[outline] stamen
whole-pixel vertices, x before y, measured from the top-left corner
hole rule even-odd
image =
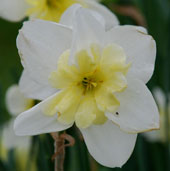
[[[81,83],[82,83],[83,87],[85,88],[83,93],[84,95],[87,91],[92,90],[97,87],[98,83],[102,83],[99,81],[99,82],[95,80],[96,79],[89,77],[91,78],[85,77],[84,77]]]

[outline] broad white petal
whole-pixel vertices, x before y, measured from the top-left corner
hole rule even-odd
[[[105,22],[106,30],[108,30],[115,26],[119,25],[119,22],[117,18],[113,12],[111,12],[108,8],[101,4],[95,2],[91,0],[86,0],[86,4],[88,9],[92,9],[91,10],[96,12],[100,14],[100,15],[104,17]]]
[[[70,27],[71,29],[73,26],[74,19],[77,11],[78,10],[83,7],[79,4],[75,4],[71,6],[63,13],[62,17],[61,15],[60,23],[62,24]]]
[[[119,125],[121,130],[132,133],[136,133],[148,131],[154,129],[159,129],[159,113],[155,102],[153,97],[151,93],[146,86],[141,80],[133,79],[129,79],[128,81],[128,85],[127,89],[123,92],[121,93],[117,93],[116,95],[120,103],[120,107],[117,110],[115,114],[109,113],[106,114],[108,118],[118,125]]]
[[[2,143],[5,147],[6,148],[9,150],[13,148],[17,148],[25,150],[29,150],[29,148],[31,144],[31,137],[26,136],[22,137],[20,137],[16,136],[13,128],[14,121],[13,119],[7,123],[3,129],[2,134]]]
[[[57,92],[57,90],[53,88],[50,86],[49,86],[48,82],[44,82],[40,83],[37,81],[31,78],[29,74],[26,70],[24,70],[20,79],[19,86],[20,87],[20,91],[27,97],[34,99],[43,100]],[[22,111],[18,113],[24,112]]]
[[[16,22],[22,20],[25,16],[26,11],[29,6],[28,5],[26,2],[26,0],[0,0],[0,17],[1,17],[7,20]]]
[[[129,70],[129,75],[132,75],[144,81],[144,83],[147,83],[151,77],[153,73],[155,60],[156,54],[156,46],[155,42],[153,38],[147,34],[145,29],[141,27],[131,26],[117,26],[107,32],[106,44],[115,43],[123,47],[128,58],[127,61],[132,63],[132,67]]]
[[[69,26],[71,28],[73,27],[74,19],[75,21],[75,16],[78,10],[81,10],[82,6],[79,4],[74,4],[65,11],[60,20],[60,23],[64,25]],[[105,21],[103,16],[99,13],[93,10],[87,10],[89,13],[105,27]],[[86,6],[88,5],[84,2],[81,2],[86,4]]]
[[[16,135],[22,136],[25,135],[36,135],[46,133],[56,132],[64,130],[72,126],[72,124],[66,125],[64,125],[58,122],[57,119],[57,114],[53,116],[48,116],[43,113],[43,106],[47,104],[52,98],[55,98],[56,94],[55,95],[50,97],[47,99],[41,102],[40,103],[29,110],[25,112],[24,112],[17,117],[14,124],[14,128]]]
[[[23,93],[21,93],[21,92],[18,85],[13,85],[7,90],[6,95],[6,104],[7,108],[10,113],[10,114],[15,115],[17,115],[23,112],[33,105],[33,100],[26,97],[25,97]]]
[[[47,21],[39,20],[33,20],[35,21],[31,21],[25,22],[23,28],[20,30],[19,35],[17,39],[17,47],[18,47],[22,63],[25,69],[29,72],[30,78],[37,82],[39,84],[48,85],[48,78],[51,72],[55,70],[56,70],[57,66],[58,59],[63,52],[68,49],[70,49],[72,36],[72,30],[59,24]]]
[[[103,125],[93,126],[90,127],[86,129],[81,129],[81,131],[85,140],[85,142],[90,153],[94,158],[96,161],[105,166],[110,167],[121,167],[129,158],[134,148],[137,136],[137,134],[129,134],[121,131],[116,125],[109,121]]]
[[[90,47],[93,43],[96,44],[102,44],[103,42],[104,37],[105,33],[105,29],[102,23],[101,23],[90,13],[88,9],[83,8],[79,8],[76,12],[74,21],[73,26],[73,37],[72,48],[70,57],[70,61],[74,63],[74,59],[75,53],[83,49],[86,49],[90,51]]]

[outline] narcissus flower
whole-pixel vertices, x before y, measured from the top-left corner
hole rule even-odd
[[[88,10],[76,5],[68,9],[63,16],[61,21],[64,25],[46,21],[38,20],[25,22],[23,27],[20,31],[17,40],[17,45],[24,69],[20,82],[20,88],[28,97],[36,99],[43,100],[37,105],[18,116],[15,122],[14,128],[17,135],[33,135],[61,131],[70,127],[75,123],[82,133],[89,151],[96,160],[103,165],[110,167],[121,167],[129,158],[133,150],[136,141],[137,133],[159,128],[159,116],[156,104],[150,92],[145,85],[153,74],[156,51],[155,41],[149,36],[144,28],[132,26],[117,26],[107,31],[101,17],[92,14]]]
[[[97,2],[99,0],[0,0],[0,17],[1,17],[10,21],[15,21],[13,22],[19,21],[26,17],[32,18],[36,18],[58,22],[59,22],[61,16],[67,8],[76,3],[78,3],[87,8],[96,12],[101,13],[102,13],[109,27],[110,26],[116,24],[118,22],[113,14],[102,5]],[[117,22],[115,23],[112,22]]]
[[[29,153],[31,145],[31,137],[26,136],[22,137],[19,137],[15,135],[13,128],[14,120],[17,115],[27,110],[33,106],[33,100],[26,98],[20,91],[18,86],[16,85],[12,85],[7,91],[6,96],[6,100],[7,110],[8,110],[12,117],[9,122],[7,122],[4,126],[2,130],[2,135],[0,139],[0,144],[1,152],[0,156],[1,160],[6,161],[8,160],[8,155],[11,150],[14,150],[14,156],[17,166],[16,166],[18,170],[23,171],[27,170],[26,169],[29,156]],[[30,162],[31,166],[30,167],[32,171],[35,170],[35,164],[34,162]]]
[[[167,117],[166,114],[167,114],[166,111],[165,106],[166,108],[166,98],[164,93],[160,88],[156,88],[153,90],[153,94],[158,105],[160,116],[160,130],[156,130],[144,133],[143,135],[147,138],[148,141],[153,142],[166,142],[168,138],[167,135],[168,132],[169,134],[169,139],[170,137],[170,131],[167,130],[167,125],[165,124],[169,124],[170,127],[170,102],[167,107],[168,108],[168,112],[169,116]],[[169,119],[169,121],[167,121],[167,119],[168,117]]]

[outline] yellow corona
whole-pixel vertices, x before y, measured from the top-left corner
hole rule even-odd
[[[116,92],[121,92],[127,87],[126,74],[130,65],[126,63],[126,57],[124,52],[122,48],[114,44],[112,44],[107,46],[101,50],[100,46],[94,45],[91,46],[91,54],[86,50],[82,50],[75,55],[77,65],[69,65],[68,60],[70,54],[69,50],[62,54],[58,63],[58,69],[50,74],[49,79],[50,84],[55,88],[61,89],[61,92],[54,97],[44,108],[43,110],[46,115],[54,116],[58,112],[58,120],[62,123],[67,124],[71,123],[75,121],[77,126],[81,128],[85,128],[90,126],[92,124],[104,124],[107,119],[104,114],[106,112],[116,112],[117,107],[120,105],[114,94]]]

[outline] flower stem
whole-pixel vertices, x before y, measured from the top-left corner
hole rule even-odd
[[[52,160],[55,160],[55,167],[54,171],[64,171],[64,165],[65,153],[65,149],[66,147],[70,147],[74,145],[75,143],[75,142],[74,138],[70,135],[66,134],[65,132],[59,135],[59,133],[57,132],[55,133],[51,133],[52,138],[53,136],[54,142],[54,155],[52,156]],[[66,143],[65,145],[65,141],[68,141],[67,145]]]
[[[52,156],[52,160],[53,158],[55,162],[54,167],[54,171],[64,171],[64,166],[65,152],[65,148],[61,148],[64,147],[65,141],[65,139],[61,138],[60,139],[59,133],[55,132],[57,133],[51,133],[52,136],[54,140],[54,155]]]

